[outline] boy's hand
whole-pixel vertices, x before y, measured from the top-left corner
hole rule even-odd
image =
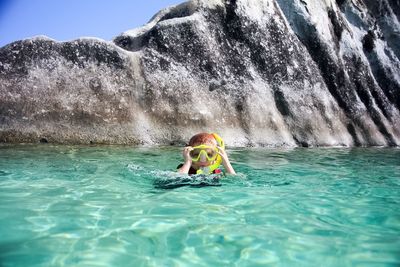
[[[221,147],[217,146],[218,150],[217,153],[222,157],[223,161],[223,163],[228,162],[229,162],[229,161],[226,151]]]
[[[190,151],[191,151],[194,149],[190,146],[188,146],[184,148],[182,153],[184,158],[184,163],[182,167],[178,169],[179,174],[180,173],[183,173],[188,174],[189,171],[192,163],[192,160],[190,155]]]
[[[189,146],[188,146],[184,148],[183,151],[183,157],[186,164],[186,162],[190,162],[191,163],[192,161],[192,157],[191,159],[190,153],[193,149],[193,147]]]
[[[217,146],[218,150],[218,154],[222,157],[223,163],[224,166],[228,174],[236,174],[236,173],[231,164],[227,155],[226,151],[221,147]]]

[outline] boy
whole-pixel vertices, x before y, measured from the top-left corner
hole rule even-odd
[[[218,168],[222,161],[224,168],[225,166],[226,173],[231,174],[236,174],[236,173],[231,165],[227,155],[224,149],[224,143],[221,137],[214,133],[213,134],[205,133],[199,133],[194,136],[190,139],[189,144],[183,151],[184,163],[178,166],[178,173],[185,173],[190,175],[195,174],[206,174],[221,173],[222,171]]]

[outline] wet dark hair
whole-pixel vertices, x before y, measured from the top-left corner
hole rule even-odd
[[[201,133],[197,134],[192,137],[191,138],[189,142],[189,146],[193,146],[203,144],[217,145],[217,142],[213,135],[208,133]]]

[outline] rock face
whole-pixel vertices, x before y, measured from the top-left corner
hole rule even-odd
[[[183,144],[195,133],[203,131],[220,133],[229,145],[308,146],[400,145],[400,10],[398,1],[376,0],[194,0],[162,10],[144,27],[125,32],[111,42],[95,39],[84,38],[69,42],[58,42],[42,37],[15,42],[0,49],[0,141],[7,142],[109,143],[130,144]]]

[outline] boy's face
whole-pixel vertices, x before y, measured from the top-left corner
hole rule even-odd
[[[192,161],[192,167],[196,169],[198,169],[202,167],[206,167],[211,165],[214,164],[216,156],[213,160],[209,160],[206,155],[205,153],[201,153],[197,154],[199,152],[195,152],[196,156],[199,155],[199,160],[197,161]],[[210,147],[208,148],[204,148],[204,151],[210,156],[215,154],[217,150],[217,146],[215,142],[212,142],[210,139],[210,142],[200,143],[195,144],[191,147],[201,146],[199,145],[206,145]]]

